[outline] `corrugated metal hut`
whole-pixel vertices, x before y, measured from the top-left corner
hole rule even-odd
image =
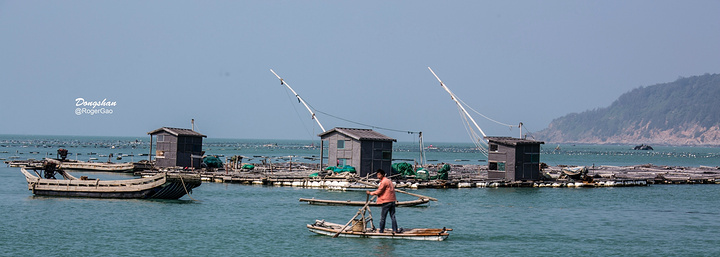
[[[382,169],[386,171],[391,171],[392,151],[392,144],[397,140],[384,135],[369,129],[345,128],[336,127],[318,135],[323,142],[328,141],[328,165],[349,165],[355,167],[359,176],[365,176],[373,172],[378,169]]]
[[[156,167],[189,167],[200,168],[202,163],[202,155],[205,153],[202,150],[202,139],[207,136],[189,129],[162,127],[147,133],[151,136],[151,147],[152,145],[152,137],[155,136],[156,140]]]
[[[509,181],[540,180],[540,144],[544,144],[544,142],[517,138],[505,137],[487,137],[489,142],[488,157],[488,179],[493,179]]]

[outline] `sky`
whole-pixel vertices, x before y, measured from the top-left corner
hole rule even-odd
[[[327,130],[336,127],[372,128],[399,141],[415,141],[417,136],[402,131],[422,131],[425,142],[471,142],[456,105],[427,68],[431,67],[459,99],[480,113],[504,124],[525,123],[525,131],[536,132],[546,128],[553,119],[569,114],[608,106],[620,95],[638,87],[670,82],[682,77],[720,72],[720,1],[625,1],[153,1],[0,1],[0,134],[78,135],[147,137],[147,132],[164,126],[190,128],[194,118],[197,130],[211,138],[316,140],[321,129],[287,88],[269,70],[274,69],[316,112],[316,117]],[[519,129],[497,124],[473,113],[475,120],[488,136],[519,136]]]

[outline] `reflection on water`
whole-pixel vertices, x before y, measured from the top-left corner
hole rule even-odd
[[[398,243],[391,240],[393,239],[385,239],[381,240],[378,240],[378,244],[374,247],[375,251],[375,256],[396,256],[395,249],[395,244]]]

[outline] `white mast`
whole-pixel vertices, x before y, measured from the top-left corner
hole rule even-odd
[[[473,123],[483,136],[484,137],[486,137],[486,135],[483,131],[475,121],[456,98],[456,97],[449,89],[439,78],[429,66],[428,68],[440,83],[443,88],[450,94],[452,100],[454,100],[458,106]]]
[[[440,83],[440,84],[450,95],[452,100],[455,101],[458,107],[464,114],[467,118],[469,118],[482,135],[484,139],[485,138],[487,137],[483,130],[480,127],[466,110],[454,94],[449,89],[439,78],[435,73],[429,66],[428,68]],[[482,150],[481,148],[481,152],[486,153],[483,148]],[[483,139],[482,143],[485,143]]]
[[[523,124],[521,121],[518,126],[520,133],[520,137],[518,138],[523,139],[525,138],[523,138],[522,129]]]
[[[281,85],[285,85],[286,87],[292,91],[292,92],[296,97],[306,108],[311,114],[311,118],[316,121],[318,125],[319,125],[323,132],[327,132],[326,131],[322,125],[316,117],[315,113],[314,113],[308,105],[291,87],[277,74],[271,69],[269,70],[280,80],[281,84]]]
[[[425,163],[425,159],[424,146],[422,133],[420,130],[419,135],[420,153],[420,163],[421,167],[424,167]]]

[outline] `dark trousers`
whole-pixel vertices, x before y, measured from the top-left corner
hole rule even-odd
[[[386,203],[383,203],[382,206],[381,213],[381,217],[379,227],[379,232],[383,232],[385,227],[386,217],[389,212],[390,216],[392,224],[392,228],[393,232],[397,232],[398,228],[395,216],[395,209],[396,205],[395,202],[390,202]]]

